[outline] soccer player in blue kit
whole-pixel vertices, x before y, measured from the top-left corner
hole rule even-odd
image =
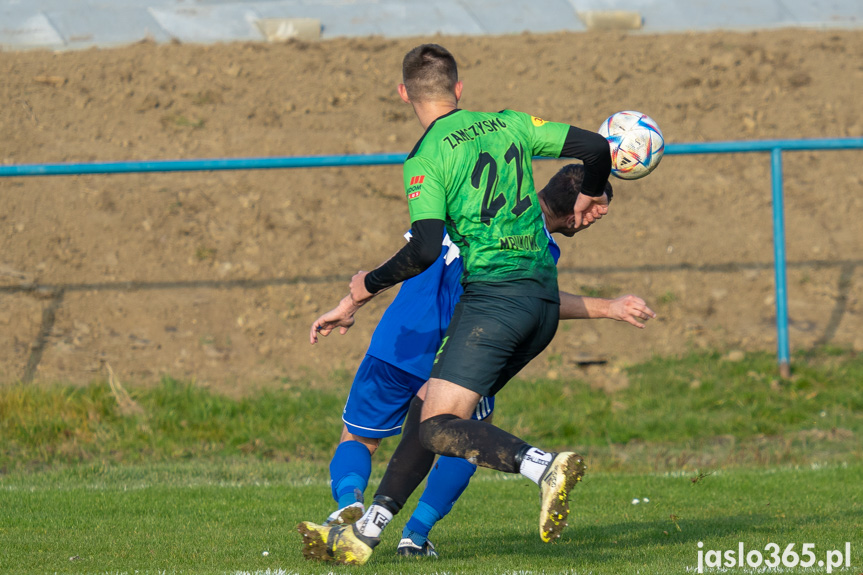
[[[463,269],[458,247],[445,235],[439,257],[433,265],[419,275],[406,281],[378,324],[365,357],[357,371],[343,413],[344,428],[330,467],[332,494],[338,506],[325,523],[349,523],[357,520],[364,511],[363,496],[371,471],[371,458],[383,438],[399,434],[411,401],[416,394],[424,398],[424,385],[431,371],[433,362],[462,291],[461,278]],[[413,514],[405,526],[397,553],[407,556],[438,556],[427,536],[435,523],[444,517],[467,486],[477,466],[465,459],[441,456],[428,476],[427,486]],[[556,263],[561,251],[549,234],[558,233],[570,237],[591,224],[586,223],[576,230],[572,207],[584,177],[583,165],[571,164],[562,168],[538,194],[549,240],[549,248]],[[641,298],[629,294],[616,299],[582,297],[560,291],[562,319],[612,318],[642,328],[644,319],[656,316]],[[356,310],[348,296],[337,307],[318,318],[311,327],[310,342],[316,344],[318,334],[326,336],[337,327],[343,335],[354,324],[353,316],[348,310]],[[484,397],[472,415],[474,419],[490,421],[494,405],[494,397]],[[607,183],[606,192],[611,199],[611,186]]]

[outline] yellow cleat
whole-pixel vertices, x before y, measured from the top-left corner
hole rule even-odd
[[[570,492],[582,478],[586,468],[582,457],[576,453],[568,452],[563,452],[555,455],[540,480],[541,509],[539,522],[541,539],[545,542],[550,542],[559,538],[561,532],[567,525],[566,520],[570,512],[569,503]]]
[[[297,526],[297,530],[303,537],[303,546],[302,551],[305,559],[344,564],[349,565],[363,565],[368,561],[379,539],[365,537],[358,533],[354,524],[330,525],[319,525],[309,521],[304,521]]]

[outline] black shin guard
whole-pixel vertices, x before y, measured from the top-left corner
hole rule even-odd
[[[394,516],[401,510],[402,505],[398,503],[391,498],[385,495],[380,494],[376,494],[373,501],[373,504],[382,506],[388,510]]]
[[[442,414],[423,421],[420,427],[420,439],[426,448],[438,454],[466,459],[477,465],[509,473],[517,473],[519,469],[519,458],[525,445],[525,441],[483,421],[461,419],[454,415]]]
[[[389,510],[395,514],[404,504],[430,471],[436,455],[422,446],[419,438],[420,418],[423,402],[419,397],[413,397],[404,426],[401,439],[391,458],[376,494],[375,501],[380,497],[385,497],[389,500],[386,505]]]

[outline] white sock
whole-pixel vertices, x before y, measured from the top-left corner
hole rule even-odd
[[[534,447],[527,451],[522,460],[519,470],[520,474],[530,479],[538,484],[542,475],[553,459],[553,454],[545,452]]]
[[[384,507],[376,504],[372,504],[356,524],[358,531],[364,536],[369,537],[378,538],[383,530],[393,518],[393,514]]]

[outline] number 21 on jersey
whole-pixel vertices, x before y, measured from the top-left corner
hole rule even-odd
[[[498,193],[497,187],[499,182],[498,163],[489,152],[481,152],[473,169],[471,177],[471,184],[476,189],[482,191],[482,182],[483,176],[487,169],[486,180],[480,213],[480,221],[486,225],[491,225],[491,221],[501,210],[507,206],[507,196],[502,192]],[[524,170],[522,162],[524,157],[524,150],[513,143],[504,155],[505,164],[502,169],[512,169],[513,162],[516,172],[516,192],[513,205],[510,211],[516,218],[524,213],[532,204],[530,196],[522,197],[522,186],[524,175]]]

